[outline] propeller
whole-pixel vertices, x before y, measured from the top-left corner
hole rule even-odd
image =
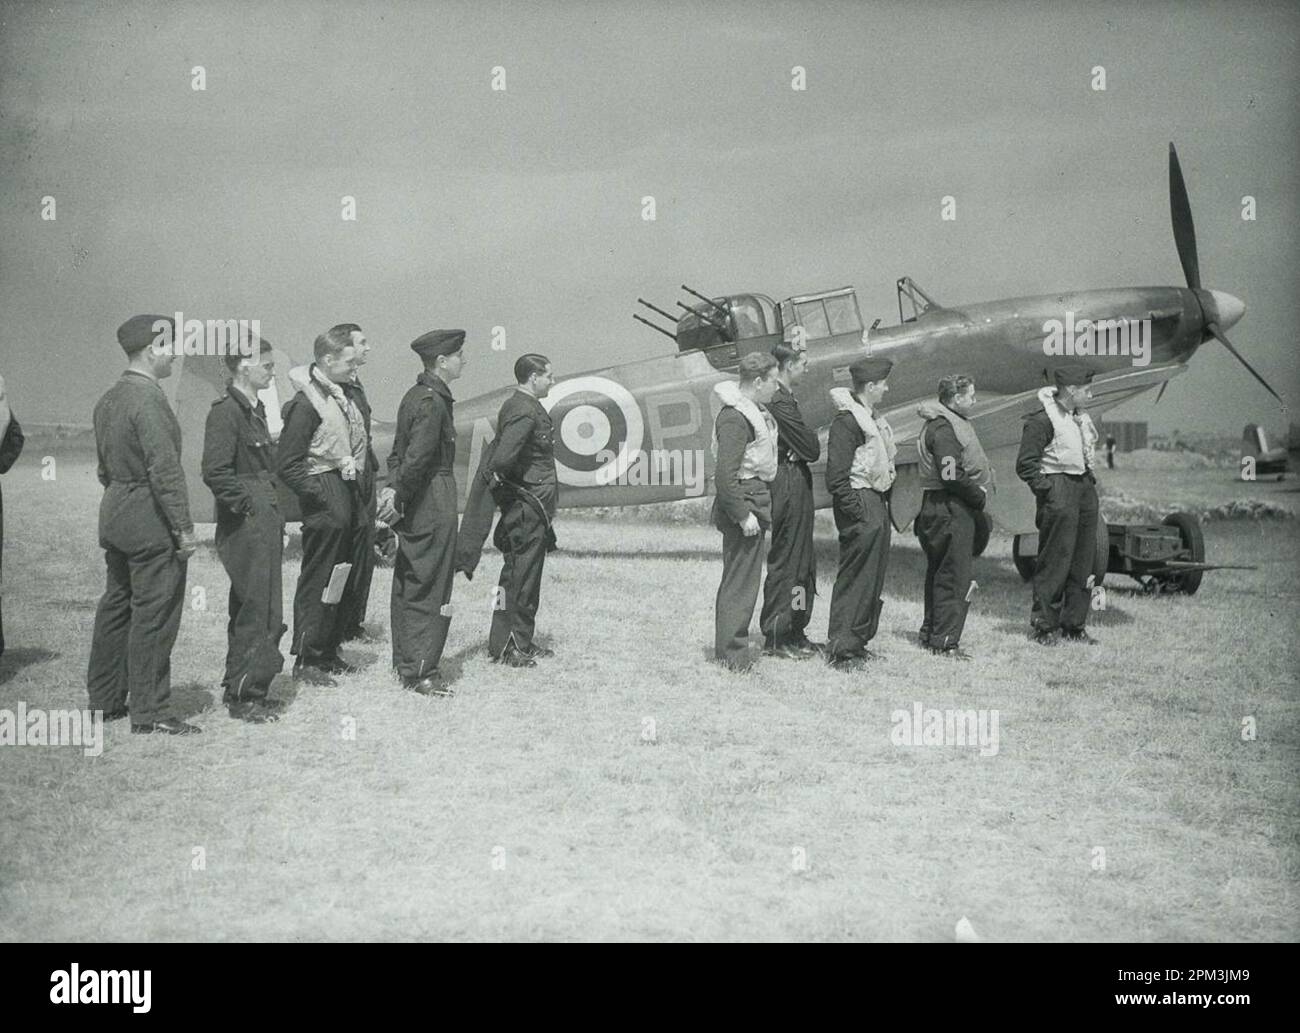
[[[1282,398],[1268,383],[1248,362],[1237,350],[1221,331],[1217,324],[1213,322],[1206,323],[1206,329],[1222,344],[1226,347],[1229,351],[1266,390],[1285,406]]]
[[[1172,226],[1179,258],[1189,287],[1198,291],[1201,287],[1197,249],[1193,219],[1185,183],[1175,147],[1171,141],[1169,155],[1169,172],[1170,202]]]
[[[1195,294],[1203,314],[1205,331],[1222,344],[1272,396],[1285,406],[1281,397],[1228,340],[1219,322],[1233,325],[1245,311],[1244,303],[1223,291],[1202,291],[1194,224],[1186,188],[1175,146],[1171,141],[1169,148],[1169,174],[1171,221],[1179,259],[1188,285]],[[1156,403],[1165,390],[1163,384]]]

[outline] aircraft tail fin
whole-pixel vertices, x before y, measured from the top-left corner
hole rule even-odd
[[[1258,457],[1265,454],[1269,451],[1264,428],[1252,423],[1246,425],[1243,431],[1243,455]]]

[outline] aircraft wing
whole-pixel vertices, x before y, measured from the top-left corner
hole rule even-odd
[[[985,509],[996,525],[1010,533],[1034,533],[1035,504],[1031,492],[1015,475],[1015,461],[1022,435],[1023,417],[1038,408],[1037,388],[1013,394],[983,397],[969,417],[993,465],[996,491]],[[891,512],[896,530],[906,530],[920,509],[921,497],[916,440],[925,422],[916,414],[915,402],[885,412],[894,431],[898,450],[896,461],[898,475],[891,500]],[[1153,368],[1135,368],[1093,379],[1093,399],[1087,410],[1097,420],[1102,413],[1162,384],[1187,370],[1183,363]]]

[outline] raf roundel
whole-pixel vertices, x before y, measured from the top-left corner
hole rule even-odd
[[[643,438],[643,418],[635,397],[623,386],[606,378],[595,376],[581,376],[556,384],[542,401],[556,426],[555,453],[558,480],[563,484],[574,487],[593,487],[611,484],[621,478],[640,452]]]

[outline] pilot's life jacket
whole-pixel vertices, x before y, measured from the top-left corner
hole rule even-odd
[[[1087,412],[1068,413],[1056,399],[1056,388],[1044,387],[1036,395],[1052,423],[1054,432],[1053,439],[1044,450],[1040,464],[1042,474],[1082,474],[1094,468],[1096,443],[1100,436]]]
[[[775,419],[767,410],[743,395],[736,381],[723,381],[715,386],[714,392],[723,406],[733,407],[745,417],[754,433],[754,438],[746,447],[738,474],[739,480],[758,479],[769,482],[775,479],[777,468],[778,429]],[[716,432],[713,439],[713,453],[716,462],[717,454]]]
[[[918,415],[927,420],[941,418],[946,420],[952,428],[962,449],[961,465],[964,472],[976,486],[984,488],[990,495],[993,491],[994,478],[991,464],[979,441],[973,425],[943,404],[927,402],[917,407]],[[941,490],[948,485],[942,476],[943,472],[925,447],[925,435],[923,430],[917,437],[920,483],[923,490]]]
[[[339,471],[344,480],[356,480],[357,472],[365,467],[368,443],[363,416],[338,385],[330,381],[313,365],[291,368],[289,375],[290,383],[309,401],[321,419],[314,432],[307,454],[307,472],[313,475],[332,470]]]
[[[850,486],[854,489],[870,488],[883,493],[892,487],[896,474],[894,459],[897,453],[892,429],[882,415],[875,416],[856,400],[848,388],[836,387],[829,392],[832,403],[837,410],[850,412],[865,436],[865,442],[856,449],[849,473]]]

